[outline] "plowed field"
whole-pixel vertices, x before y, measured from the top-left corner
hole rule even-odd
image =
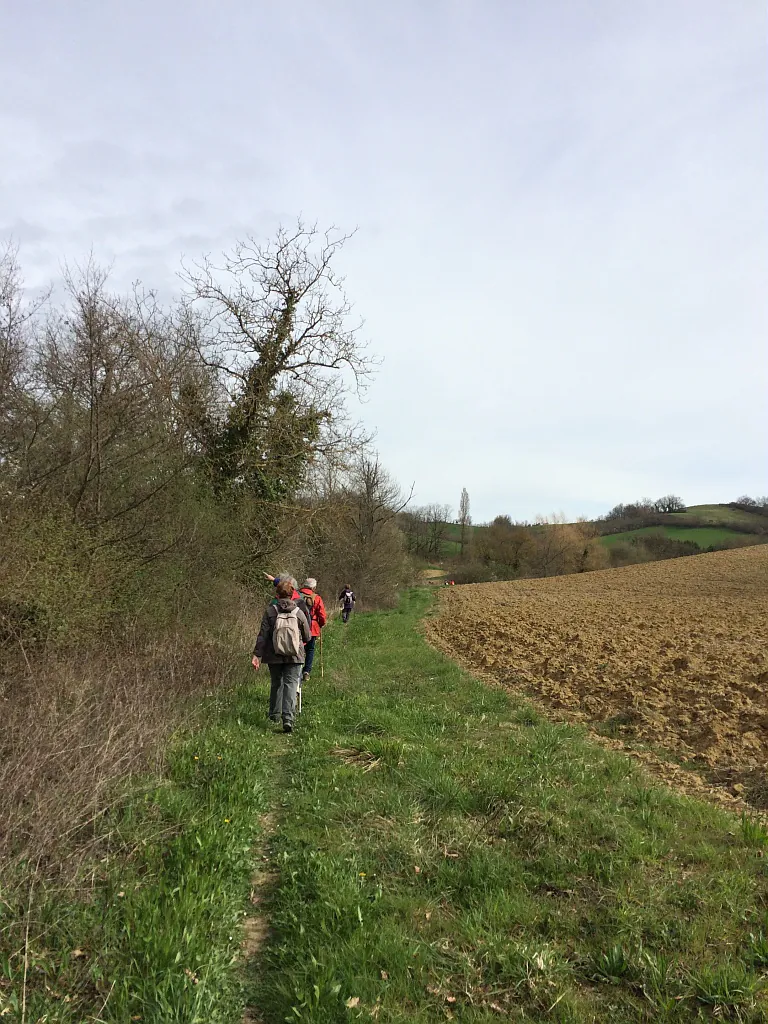
[[[560,718],[589,723],[605,735],[662,749],[707,768],[711,777],[728,781],[760,775],[761,805],[768,757],[768,545],[561,577],[449,588],[442,592],[439,617],[427,621],[427,637],[446,653],[501,684],[533,697]]]

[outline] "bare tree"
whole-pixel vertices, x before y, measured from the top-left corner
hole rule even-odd
[[[365,456],[359,460],[353,470],[346,490],[349,501],[349,518],[353,526],[354,533],[363,549],[370,547],[386,524],[393,522],[406,507],[411,500],[413,487],[407,496],[402,493],[400,486],[386,471],[377,457]]]
[[[451,512],[450,506],[446,504],[431,504],[422,510],[427,529],[427,554],[437,559],[441,558],[443,553],[443,546],[446,539]]]
[[[403,536],[397,524],[404,513],[412,493],[405,494],[381,464],[377,456],[369,454],[360,458],[341,480],[332,477],[312,520],[307,520],[309,550],[305,555],[312,575],[322,578],[326,587],[337,588],[344,582],[352,582],[367,604],[392,604],[396,588],[407,577],[407,564],[403,544]]]
[[[509,515],[498,515],[489,525],[478,530],[476,541],[478,555],[486,565],[494,563],[513,577],[520,575],[526,566],[526,561],[531,548],[531,531],[518,523],[513,523]]]
[[[606,563],[605,551],[592,524],[584,521],[569,524],[561,514],[550,517],[537,516],[534,527],[530,529],[531,547],[528,557],[528,568],[532,575],[546,577],[584,571],[604,567]]]
[[[472,520],[470,514],[470,501],[467,489],[465,486],[462,490],[459,508],[458,522],[461,530],[460,537],[460,547],[461,557],[464,559],[467,540]]]
[[[344,416],[344,398],[349,389],[365,391],[375,365],[360,337],[361,322],[352,320],[352,308],[344,292],[344,279],[334,270],[334,261],[349,237],[331,229],[323,233],[299,221],[293,232],[280,228],[273,242],[264,244],[251,238],[238,243],[216,263],[209,256],[183,270],[189,317],[200,325],[193,342],[203,363],[215,369],[238,405],[238,440],[243,451],[249,437],[264,433],[269,423],[274,430],[275,414],[284,411],[285,427],[301,417],[303,425],[299,433],[312,444],[298,445],[292,456],[306,461],[316,452],[358,454],[370,438]]]
[[[159,308],[153,294],[136,292],[129,298],[114,296],[107,289],[107,272],[91,260],[82,267],[67,271],[65,279],[70,299],[68,306],[48,320],[35,375],[38,420],[25,452],[26,485],[32,493],[49,494],[68,505],[74,517],[93,522],[115,521],[141,508],[145,516],[152,501],[182,472],[195,453],[190,448],[182,398],[185,387],[194,378],[201,379],[199,369],[190,365],[189,354],[177,340],[168,314]]]
[[[429,553],[429,533],[425,510],[418,507],[409,507],[398,516],[398,523],[405,537],[408,550],[411,554],[423,557],[427,557]]]
[[[0,252],[0,464],[9,469],[8,461],[23,449],[26,420],[31,406],[30,385],[30,372],[39,312],[50,296],[50,289],[29,302],[25,300],[23,283],[16,244],[8,243]]]
[[[668,494],[656,500],[654,507],[657,512],[665,514],[685,511],[686,506],[682,499],[678,496],[672,494]]]

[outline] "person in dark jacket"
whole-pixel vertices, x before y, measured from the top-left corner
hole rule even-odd
[[[252,656],[252,665],[257,672],[262,662],[268,665],[271,679],[269,714],[270,721],[277,724],[282,720],[284,733],[292,733],[294,724],[297,692],[300,683],[304,659],[303,645],[311,640],[311,627],[304,603],[292,599],[295,592],[293,581],[285,579],[279,582],[276,588],[276,600],[269,604],[263,615],[261,625]],[[279,613],[289,613],[295,610],[302,642],[299,646],[300,650],[293,656],[276,653],[273,644],[274,632]]]
[[[342,619],[344,623],[347,623],[353,610],[356,599],[355,594],[347,583],[339,595],[339,599],[342,609]]]

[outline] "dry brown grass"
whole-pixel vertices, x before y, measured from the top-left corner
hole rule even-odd
[[[0,736],[0,865],[23,858],[53,872],[75,864],[88,848],[94,830],[90,827],[125,790],[124,781],[137,774],[156,774],[162,769],[163,749],[170,733],[187,717],[193,715],[202,695],[230,682],[236,657],[223,655],[221,646],[178,638],[140,650],[123,649],[113,654],[91,654],[80,658],[42,657],[36,663],[8,666],[0,680],[1,731]]]
[[[339,758],[344,764],[357,766],[362,768],[363,772],[368,772],[373,770],[381,764],[382,759],[371,751],[355,747],[347,748],[333,747],[330,752],[334,756]]]

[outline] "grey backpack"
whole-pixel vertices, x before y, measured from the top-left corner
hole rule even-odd
[[[294,658],[300,662],[303,658],[304,651],[298,616],[298,608],[295,607],[289,611],[277,610],[277,616],[273,632],[272,643],[275,653],[281,656]]]

